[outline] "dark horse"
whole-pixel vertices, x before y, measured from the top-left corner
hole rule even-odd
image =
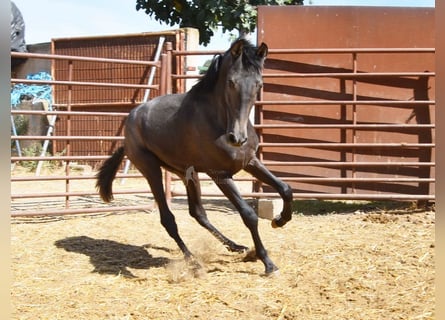
[[[159,208],[161,223],[182,251],[186,258],[191,258],[192,254],[186,246],[178,233],[177,224],[165,198],[163,187],[161,166],[178,175],[183,181],[186,187],[190,214],[205,228],[226,246],[230,251],[239,252],[247,251],[246,247],[237,244],[223,235],[209,222],[202,204],[198,172],[204,172],[209,175],[224,194],[238,210],[244,223],[250,231],[254,242],[256,256],[265,264],[265,273],[270,274],[278,269],[270,259],[261,241],[258,230],[258,218],[255,212],[241,196],[232,178],[234,174],[243,169],[261,181],[275,188],[282,198],[284,203],[281,215],[272,221],[272,227],[281,227],[291,220],[292,191],[289,186],[276,178],[257,158],[258,138],[249,119],[249,114],[262,84],[262,69],[268,50],[267,45],[263,43],[257,48],[245,39],[237,39],[224,54],[215,56],[208,70],[201,80],[185,94],[173,94],[158,97],[133,109],[126,120],[124,146],[118,148],[111,157],[104,162],[97,175],[97,185],[101,197],[106,203],[112,200],[112,183],[121,162],[126,154],[128,158],[146,178]]]

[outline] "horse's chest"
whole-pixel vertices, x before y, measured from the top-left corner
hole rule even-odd
[[[252,152],[249,150],[241,148],[223,148],[215,151],[213,155],[207,158],[208,162],[205,164],[208,168],[227,172],[231,173],[235,173],[239,171],[245,167],[252,158]]]
[[[248,154],[245,150],[238,148],[236,150],[232,150],[228,152],[227,153],[228,160],[236,165],[238,165],[244,167],[246,163],[247,160],[248,162]]]

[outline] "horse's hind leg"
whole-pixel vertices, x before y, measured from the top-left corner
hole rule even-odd
[[[200,183],[199,180],[198,173],[193,170],[192,166],[190,171],[189,169],[185,177],[184,182],[187,192],[189,209],[190,215],[196,219],[200,225],[204,227],[222,243],[229,251],[236,252],[244,252],[248,250],[248,248],[244,246],[239,245],[234,242],[226,237],[209,222],[206,212],[202,204],[201,197]]]
[[[165,196],[162,180],[162,173],[159,159],[149,151],[138,149],[137,152],[127,153],[132,162],[145,177],[149,184],[154,197],[158,205],[160,214],[161,223],[168,233],[175,241],[183,253],[186,258],[190,258],[192,255],[179,235],[175,218],[168,205]]]

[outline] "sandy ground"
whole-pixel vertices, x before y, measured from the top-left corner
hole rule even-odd
[[[60,217],[24,219],[14,218],[11,223],[12,297],[12,319],[312,319],[435,319],[434,261],[435,255],[435,213],[431,211],[380,211],[313,215],[295,214],[293,220],[282,229],[272,229],[268,220],[260,219],[259,227],[261,236],[271,258],[280,269],[279,274],[269,277],[262,276],[264,269],[262,262],[243,262],[245,254],[231,253],[190,217],[184,200],[176,199],[172,204],[183,239],[203,266],[198,272],[186,264],[174,242],[160,225],[158,211],[81,215]],[[209,218],[226,236],[241,244],[251,247],[252,241],[249,233],[239,217],[225,201],[215,199],[206,201]]]

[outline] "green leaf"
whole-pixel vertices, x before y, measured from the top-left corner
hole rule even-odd
[[[154,16],[156,20],[168,24],[172,26],[178,24],[182,27],[193,27],[199,29],[199,40],[200,44],[207,45],[214,34],[213,29],[218,26],[222,26],[224,32],[235,30],[251,32],[256,28],[257,10],[257,5],[302,5],[305,0],[254,0],[250,1],[242,0],[146,0],[136,0],[136,10],[144,10],[147,15]]]

